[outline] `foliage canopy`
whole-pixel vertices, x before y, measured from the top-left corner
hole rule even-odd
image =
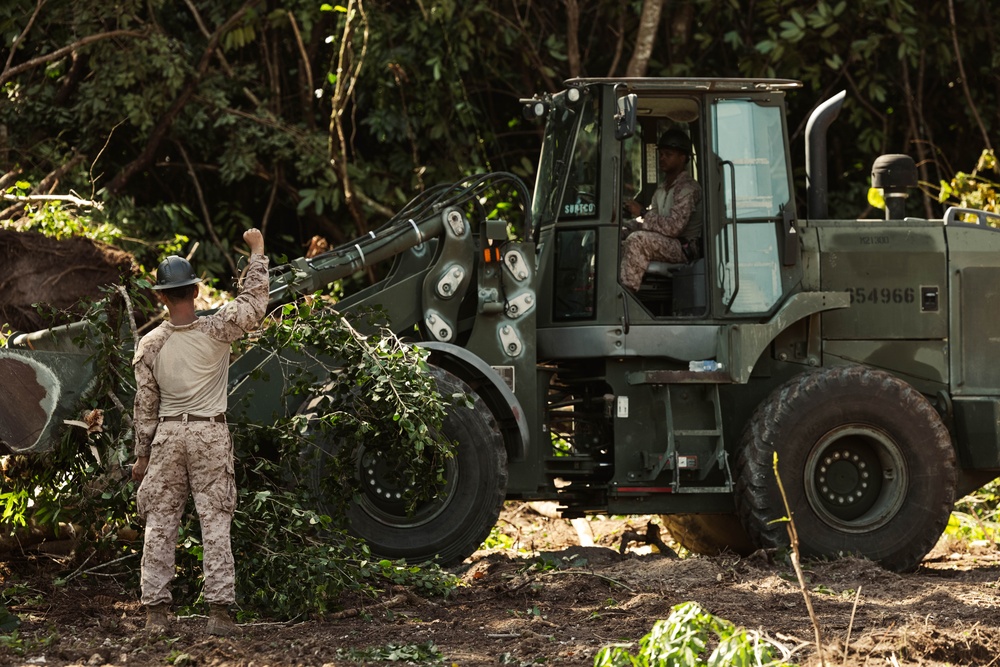
[[[844,218],[864,213],[871,162],[880,153],[905,152],[916,157],[927,195],[911,204],[918,216],[937,217],[936,186],[988,148],[998,122],[998,5],[967,0],[886,0],[740,3],[735,0],[567,3],[352,0],[337,4],[301,0],[125,1],[113,4],[15,0],[0,7],[0,35],[12,49],[0,72],[3,188],[20,178],[37,194],[54,188],[106,203],[94,220],[120,225],[129,237],[153,240],[181,235],[204,240],[198,260],[216,276],[231,273],[229,241],[251,220],[267,232],[270,246],[297,257],[314,234],[337,244],[374,226],[428,185],[487,170],[506,170],[530,179],[538,146],[538,129],[522,120],[517,99],[557,88],[573,76],[621,76],[635,67],[646,8],[657,6],[648,57],[638,62],[641,74],[652,76],[772,76],[801,79],[807,86],[790,100],[792,127],[800,138],[810,108],[841,88],[849,92],[844,114],[831,130],[831,211]]]

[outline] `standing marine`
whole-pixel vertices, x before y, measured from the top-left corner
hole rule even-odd
[[[146,630],[157,634],[169,628],[170,584],[174,574],[179,525],[189,495],[193,496],[202,531],[204,580],[203,596],[210,609],[207,631],[218,636],[236,634],[240,632],[228,613],[235,600],[235,570],[230,537],[231,522],[236,503],[233,446],[226,419],[228,405],[227,382],[231,343],[258,327],[265,314],[268,298],[268,259],[264,254],[264,238],[258,229],[249,229],[242,235],[252,252],[238,297],[211,315],[199,316],[194,306],[200,280],[186,259],[172,255],[159,264],[154,289],[171,317],[140,340],[133,361],[137,386],[134,408],[135,460],[132,476],[140,484],[137,493],[137,510],[145,522],[144,544],[141,565],[141,600],[147,611]]]

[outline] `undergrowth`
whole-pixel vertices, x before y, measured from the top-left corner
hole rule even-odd
[[[283,365],[281,377],[272,377],[288,400],[289,412],[267,427],[248,422],[231,424],[237,448],[238,505],[232,531],[240,616],[297,619],[322,614],[338,606],[339,597],[348,589],[373,596],[389,586],[408,586],[425,595],[445,595],[457,584],[455,577],[432,565],[418,567],[372,558],[364,544],[346,534],[343,507],[352,497],[354,479],[349,464],[358,442],[383,450],[389,459],[403,462],[396,472],[405,481],[411,506],[437,492],[452,445],[437,435],[449,401],[439,396],[425,369],[424,353],[395,339],[375,313],[366,317],[364,335],[321,298],[309,297],[281,309],[249,344],[235,350],[237,354],[276,355],[280,349],[311,361]],[[139,281],[128,289],[112,288],[83,317],[91,324],[77,343],[90,349],[97,377],[81,407],[80,418],[54,451],[42,455],[4,457],[0,524],[7,533],[30,526],[64,530],[74,527],[82,537],[76,557],[61,583],[99,568],[137,592],[141,533],[134,502],[136,484],[129,478],[132,453],[131,410],[135,389],[130,361],[137,330],[129,315],[134,308],[149,315],[151,306],[138,294],[149,285]],[[200,601],[202,548],[197,518],[190,502],[181,524],[177,554],[177,575],[173,588],[175,604],[182,613]],[[310,484],[309,468],[322,456],[325,474],[321,484]],[[338,445],[321,450],[305,445],[319,437]],[[311,395],[311,415],[293,409]]]
[[[977,491],[958,500],[952,513],[945,531],[947,535],[960,542],[990,544],[1000,543],[1000,480],[994,480]]]
[[[952,203],[960,207],[978,209],[996,213],[1000,212],[1000,196],[998,192],[1000,184],[986,176],[991,175],[995,178],[1000,172],[995,152],[991,149],[985,149],[980,156],[976,166],[971,173],[958,172],[948,181],[941,180],[938,190],[938,202],[943,203]],[[962,218],[975,217],[962,215]]]
[[[641,639],[638,652],[633,654],[626,646],[606,646],[599,651],[594,660],[594,667],[695,667],[703,665],[710,667],[747,667],[759,665],[786,665],[781,656],[783,647],[763,637],[759,633],[738,627],[729,621],[709,613],[695,602],[686,602],[673,606],[667,619],[654,622],[651,632]]]

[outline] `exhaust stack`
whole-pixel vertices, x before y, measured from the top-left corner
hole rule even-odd
[[[842,91],[817,107],[809,118],[806,129],[806,167],[808,218],[813,219],[822,219],[828,217],[828,179],[826,131],[839,114],[846,96],[846,91]]]

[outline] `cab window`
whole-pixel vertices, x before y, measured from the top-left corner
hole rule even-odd
[[[560,214],[560,219],[571,219],[590,218],[597,215],[600,148],[600,125],[598,121],[598,107],[599,101],[596,96],[585,103],[583,114],[569,171]]]
[[[788,205],[790,196],[781,109],[760,105],[751,100],[730,100],[717,100],[713,107],[714,151],[717,172],[722,184],[721,201],[726,221],[716,239],[719,279],[723,292],[723,302],[731,313],[761,313],[769,311],[781,298],[777,227],[783,207]]]

